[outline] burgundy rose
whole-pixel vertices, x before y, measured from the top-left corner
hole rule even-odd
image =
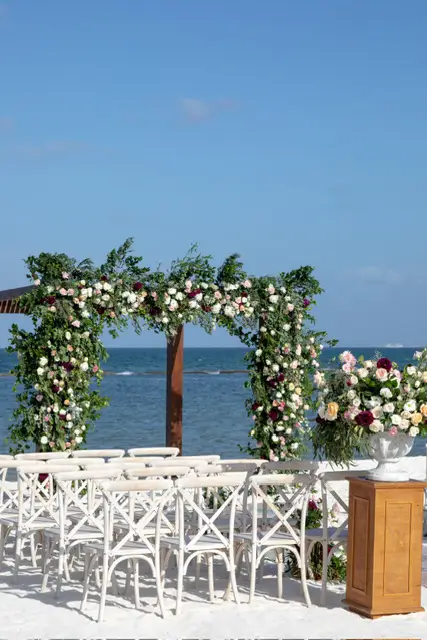
[[[62,362],[61,365],[67,372],[71,372],[74,368],[74,365],[70,362]]]
[[[194,290],[189,292],[188,295],[189,298],[195,298],[196,296],[197,295],[201,293],[201,289],[196,289]]]
[[[161,311],[160,309],[156,307],[152,307],[149,311],[150,315],[155,317],[156,316],[160,315]]]
[[[105,308],[103,307],[99,307],[98,306],[97,311],[99,315],[103,315],[105,312]]]
[[[56,300],[55,296],[50,296],[46,298],[47,303],[51,305],[55,304]]]
[[[103,282],[108,282],[108,277],[104,275],[102,275],[100,279]]]
[[[308,503],[308,509],[312,511],[317,511],[320,509],[315,501],[316,500],[310,499]]]
[[[269,417],[272,421],[276,421],[279,417],[279,415],[278,411],[274,410],[271,410],[268,415]]]
[[[322,418],[318,415],[317,415],[315,420],[317,424],[322,425],[326,424],[326,420]]]
[[[242,299],[244,297],[248,298],[246,297],[248,297],[248,293],[246,291],[242,291],[241,294]]]
[[[269,380],[268,383],[270,387],[275,388],[277,385],[276,381],[274,380]]]
[[[255,412],[256,412],[260,405],[258,405],[260,404],[255,402],[255,403],[252,404],[252,411]]]
[[[140,282],[135,282],[133,286],[134,291],[138,291],[142,289],[143,288],[143,284]]]
[[[374,417],[371,411],[361,411],[355,418],[356,423],[360,426],[364,426],[366,427],[370,426],[373,422],[374,421]]]
[[[312,302],[308,299],[304,299],[303,303],[304,307],[308,307],[311,303]]]
[[[351,380],[347,380],[346,383],[347,386],[352,386],[352,384]]]
[[[55,393],[59,393],[60,391],[60,387],[56,385],[55,385],[52,387],[52,391]]]
[[[283,382],[285,379],[285,377],[284,373],[279,373],[277,377],[277,381],[279,382]]]
[[[392,370],[393,366],[391,361],[387,358],[380,358],[377,362],[377,368],[380,369],[380,368],[384,369],[389,372],[390,371]]]
[[[65,421],[66,419],[66,415],[64,414],[59,414],[59,417],[60,419]]]

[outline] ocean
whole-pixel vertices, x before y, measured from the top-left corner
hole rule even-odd
[[[218,454],[222,457],[242,457],[238,445],[246,445],[251,424],[245,409],[245,400],[248,396],[248,390],[244,388],[246,373],[221,373],[228,371],[245,370],[245,348],[185,348],[184,361],[183,449],[185,455],[208,453]],[[102,415],[88,436],[87,448],[121,448],[161,446],[165,444],[166,349],[115,348],[109,351],[109,358],[103,366],[106,375],[101,386],[102,393],[110,398],[110,405],[102,411]],[[0,376],[0,453],[7,453],[8,449],[4,442],[15,404],[12,376]],[[401,367],[411,361],[416,348],[350,349],[356,357],[362,354],[372,359],[377,351],[394,361]],[[14,366],[15,358],[0,349],[0,374],[5,374]],[[330,366],[331,362],[345,347],[324,349],[321,360],[323,366]],[[426,442],[422,439],[417,439],[411,455],[424,455]]]

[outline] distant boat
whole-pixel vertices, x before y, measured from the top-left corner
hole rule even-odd
[[[403,348],[404,346],[405,345],[401,344],[395,343],[397,344],[389,344],[385,345],[385,348]]]

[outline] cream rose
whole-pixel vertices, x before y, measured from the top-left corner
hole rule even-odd
[[[411,420],[412,424],[416,426],[422,422],[423,418],[422,414],[417,412],[412,415]]]

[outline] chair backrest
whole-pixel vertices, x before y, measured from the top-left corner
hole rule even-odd
[[[34,525],[38,518],[47,518],[53,521],[52,524],[59,524],[59,513],[58,494],[55,489],[54,474],[61,471],[73,471],[76,469],[72,466],[58,465],[50,465],[38,462],[31,464],[23,464],[18,467],[18,527],[30,529]]]
[[[267,461],[262,465],[260,473],[270,473],[274,471],[281,472],[297,472],[304,471],[313,474],[319,473],[321,466],[320,462],[307,460],[288,460],[286,461],[271,462]]]
[[[0,454],[0,460],[13,460],[14,458],[14,456],[9,454]]]
[[[17,454],[15,457],[16,460],[25,460],[42,461],[46,461],[52,459],[56,459],[69,458],[70,454],[67,450],[62,452],[39,452],[25,453]]]
[[[339,539],[341,532],[348,527],[349,508],[348,499],[346,499],[344,488],[348,490],[348,485],[347,478],[362,477],[369,471],[362,469],[351,470],[347,470],[327,471],[320,474],[319,477],[321,490],[322,510],[322,524],[323,530],[326,536],[331,525],[334,525],[332,533],[328,535],[328,539],[331,543]],[[333,499],[336,504],[330,506]],[[335,483],[340,483],[338,488]]]
[[[308,503],[316,478],[309,474],[300,472],[293,474],[261,474],[252,476],[250,480],[252,499],[252,541],[261,545],[265,543],[277,533],[285,531],[295,543],[299,544],[305,533],[305,526]],[[298,514],[300,509],[300,527],[298,532],[295,524]],[[260,506],[263,516],[259,519],[259,510]],[[259,531],[262,534],[258,537]]]
[[[195,469],[195,468],[205,464],[211,463],[202,458],[184,457],[177,457],[173,459],[173,466],[183,466]],[[152,467],[171,466],[171,460],[163,459],[163,460],[148,462],[148,466]]]
[[[19,502],[18,498],[19,494],[17,478],[17,473],[18,467],[33,466],[35,461],[27,460],[16,461],[12,459],[8,459],[0,459],[0,514],[10,511],[18,511]],[[45,465],[44,461],[39,464]]]
[[[50,459],[46,461],[46,464],[50,466],[53,465],[59,466],[58,465],[72,466],[78,468],[82,467],[83,465],[88,466],[98,466],[105,465],[105,460],[102,458],[68,458],[66,459]]]
[[[216,538],[219,544],[228,549],[234,542],[234,534],[236,507],[239,499],[244,490],[244,483],[239,479],[232,479],[227,475],[201,477],[192,474],[176,481],[177,497],[179,543],[181,548],[186,547],[188,551],[194,550],[205,535]],[[208,511],[204,508],[203,496],[213,491],[220,493],[222,489],[227,494],[225,499],[219,504]],[[229,519],[228,533],[225,535],[219,527],[219,521],[225,514]],[[192,528],[197,523],[194,534],[190,537],[190,541],[186,544],[186,531],[190,521]]]
[[[99,483],[108,480],[118,480],[121,476],[121,470],[111,465],[106,466],[91,470],[59,472],[53,475],[59,491],[59,517],[60,537],[64,540],[65,534],[69,540],[75,538],[83,526],[90,526],[104,534],[103,507],[103,495],[99,489]],[[67,529],[68,516],[71,511],[73,516],[71,526]]]
[[[176,495],[173,482],[165,479],[145,479],[143,480],[123,480],[104,482],[100,484],[104,502],[104,525],[105,529],[104,542],[104,551],[113,555],[118,552],[128,542],[136,540],[153,554],[159,545],[160,535],[166,527],[172,534],[175,530],[175,524],[169,521],[166,514],[166,507],[173,503]],[[118,538],[114,536],[114,524],[116,520],[120,521],[122,535]],[[152,533],[147,533],[147,529],[151,528],[155,523],[155,539],[153,543]],[[138,520],[134,517],[138,512]]]
[[[157,456],[168,457],[173,457],[178,456],[180,451],[179,448],[173,447],[153,447],[149,448],[132,448],[127,450],[128,456],[133,457],[137,457],[141,456],[146,457],[153,457]]]
[[[98,450],[76,450],[72,452],[72,457],[79,458],[121,458],[125,455],[125,451],[121,449],[100,449]]]
[[[242,472],[257,472],[262,466],[254,460],[221,460],[214,464],[220,465],[224,472],[235,472],[239,471]]]
[[[115,458],[111,458],[107,459],[107,463],[115,463],[119,460],[124,464],[130,465],[134,464],[141,466],[145,465],[151,462],[157,462],[166,459],[160,456],[141,456],[131,457],[127,456],[119,459]],[[170,462],[170,456],[168,459]]]
[[[188,467],[180,466],[174,466],[171,460],[171,465],[167,467],[144,467],[143,465],[139,466],[134,464],[124,469],[124,474],[127,479],[144,478],[165,478],[172,479],[186,476],[192,470]]]

